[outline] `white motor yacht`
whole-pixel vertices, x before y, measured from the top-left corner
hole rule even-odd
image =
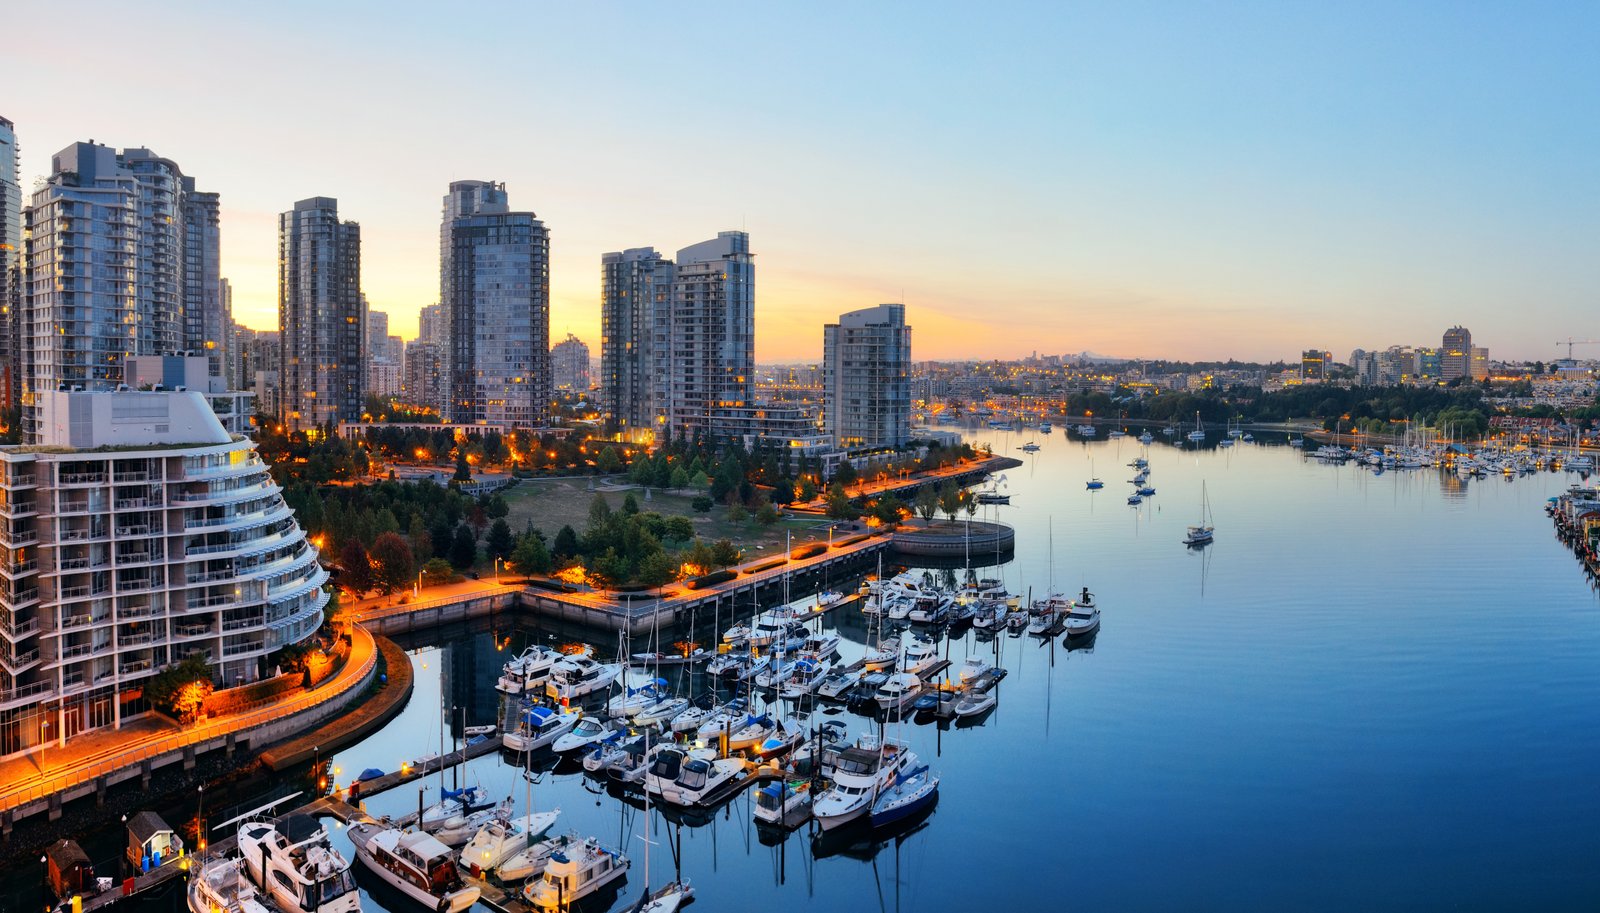
[[[746,763],[736,758],[712,759],[693,752],[686,754],[677,750],[668,750],[657,756],[645,781],[645,790],[661,802],[682,807],[695,807],[702,806],[717,798],[719,793],[732,788],[744,773]]]
[[[818,697],[834,700],[843,698],[858,684],[862,675],[862,670],[852,670],[845,668],[837,668],[829,673],[819,684],[817,688]]]
[[[536,706],[524,710],[516,728],[504,734],[502,743],[505,748],[515,751],[532,751],[550,746],[559,738],[572,730],[582,718],[581,711],[576,710],[560,713],[548,707]]]
[[[488,871],[497,867],[507,859],[532,845],[547,833],[559,817],[559,809],[549,812],[533,813],[515,818],[496,818],[481,828],[460,852],[461,864],[483,871]]]
[[[677,717],[689,709],[690,703],[688,699],[680,697],[671,697],[659,701],[634,716],[633,723],[637,726],[653,726],[659,728],[674,721]]]
[[[875,695],[875,702],[886,712],[892,714],[900,713],[924,693],[926,688],[925,683],[917,675],[907,672],[892,675],[880,686]]]
[[[862,736],[854,746],[827,752],[824,765],[833,784],[814,798],[812,805],[813,815],[824,830],[831,830],[867,814],[881,789],[894,782],[896,775],[915,761],[915,755],[902,743],[890,741],[879,743],[874,737]]]
[[[753,814],[757,823],[780,827],[786,827],[799,823],[809,816],[812,802],[811,781],[806,779],[790,779],[775,781],[762,786],[757,790]]]
[[[245,874],[243,861],[239,858],[219,857],[199,864],[198,869],[190,879],[187,891],[187,905],[190,913],[279,913],[256,889]]]
[[[237,842],[251,880],[283,913],[354,913],[360,909],[360,900],[348,861],[332,846],[325,828],[310,815],[288,815],[280,822],[258,820],[246,822],[239,827]]]
[[[522,893],[523,899],[534,906],[544,910],[567,909],[577,901],[594,893],[626,874],[630,862],[622,853],[602,845],[593,837],[553,852],[540,878],[527,884]]]
[[[459,913],[473,905],[479,897],[480,888],[464,884],[449,848],[429,834],[419,831],[407,831],[375,822],[350,824],[347,833],[361,862],[372,872],[393,887],[435,913]]]
[[[504,664],[502,674],[497,683],[497,689],[507,694],[519,694],[542,683],[547,677],[552,667],[565,657],[559,651],[543,645],[531,645],[518,655]]]
[[[986,657],[978,655],[972,655],[965,659],[958,673],[958,681],[964,685],[988,673],[994,668],[994,664]]]
[[[552,668],[545,686],[547,696],[559,700],[572,701],[610,686],[621,674],[621,664],[602,664],[587,656],[576,656],[563,659]]]
[[[506,859],[496,868],[495,873],[502,883],[511,884],[524,881],[542,873],[552,855],[557,851],[568,846],[573,842],[571,837],[559,836],[531,844]]]
[[[616,730],[594,718],[583,718],[578,720],[570,730],[553,741],[551,748],[555,754],[567,754],[588,748],[612,735]]]
[[[512,801],[508,798],[495,807],[475,812],[468,815],[450,819],[430,832],[438,841],[450,847],[458,847],[466,843],[484,827],[497,817],[510,817],[512,810]]]
[[[443,826],[446,821],[457,818],[492,807],[495,803],[478,786],[468,786],[455,790],[442,790],[441,799],[423,810],[420,820],[420,829],[431,832]]]

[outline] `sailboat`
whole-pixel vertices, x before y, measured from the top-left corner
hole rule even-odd
[[[645,821],[647,832],[639,835],[645,844],[644,861],[644,894],[632,909],[633,913],[673,913],[693,898],[693,889],[687,880],[669,882],[655,892],[650,891],[650,848],[652,844],[648,831],[653,828],[653,819],[651,815],[651,791],[647,788],[645,792]]]
[[[1212,542],[1214,535],[1214,527],[1211,520],[1208,498],[1204,481],[1202,487],[1202,514],[1199,525],[1192,525],[1188,527],[1184,543],[1189,546],[1199,546]]]
[[[1201,420],[1199,411],[1196,411],[1196,419],[1195,430],[1188,433],[1187,437],[1189,441],[1202,442],[1205,440],[1205,434]]]
[[[1098,490],[1104,488],[1104,483],[1097,477],[1093,476],[1093,462],[1091,457],[1091,478],[1085,485],[1088,490]]]

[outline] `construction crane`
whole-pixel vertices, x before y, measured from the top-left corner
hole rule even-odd
[[[1582,344],[1600,344],[1600,340],[1588,339],[1575,339],[1569,336],[1565,342],[1559,341],[1555,344],[1558,346],[1565,345],[1568,349],[1568,359],[1570,362],[1573,358],[1573,347]]]

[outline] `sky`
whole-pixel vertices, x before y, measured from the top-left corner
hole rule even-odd
[[[49,172],[49,155],[76,140],[152,148],[222,198],[223,263],[240,323],[276,327],[276,215],[307,196],[337,197],[342,217],[362,223],[364,291],[400,335],[414,336],[418,308],[437,300],[440,201],[452,179],[505,181],[514,209],[535,211],[551,230],[552,343],[573,332],[598,355],[600,254],[643,245],[670,253],[727,229],[747,229],[756,255],[757,360],[816,361],[825,321],[880,302],[905,301],[917,359],[995,358],[1086,351],[1125,357],[1265,360],[1297,357],[1299,350],[1438,343],[1444,327],[1464,323],[1495,358],[1551,359],[1566,336],[1600,339],[1600,3],[1567,3],[873,3],[282,3],[78,2],[65,19],[56,3],[17,0],[0,17],[0,115],[16,121],[25,184]]]

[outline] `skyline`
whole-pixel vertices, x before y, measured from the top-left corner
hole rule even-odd
[[[915,316],[918,361],[1086,351],[1121,357],[1276,360],[1313,345],[1334,351],[1431,342],[1450,324],[1466,324],[1497,358],[1552,359],[1556,338],[1598,336],[1582,323],[1600,280],[1588,249],[1600,231],[1600,127],[1582,115],[1600,88],[1600,66],[1585,54],[1600,31],[1600,13],[1549,5],[1535,15],[1431,5],[1318,9],[1233,5],[1221,14],[1162,5],[987,15],[953,6],[915,17],[843,6],[805,21],[758,9],[736,23],[716,21],[716,54],[687,53],[706,26],[692,11],[630,31],[636,11],[503,8],[461,23],[431,6],[353,6],[331,13],[288,2],[267,14],[175,3],[151,11],[132,42],[113,16],[76,20],[78,64],[56,69],[49,41],[13,43],[19,72],[52,72],[54,92],[18,94],[0,114],[17,122],[25,193],[56,151],[78,140],[151,148],[222,197],[222,265],[241,324],[276,328],[276,218],[300,199],[329,195],[363,231],[363,290],[402,336],[415,337],[417,309],[438,299],[437,220],[450,180],[497,180],[551,229],[552,336],[574,333],[599,350],[601,253],[646,245],[670,251],[725,230],[749,230],[758,265],[756,360],[817,361],[824,325],[846,311],[903,301]],[[293,53],[306,26],[361,35],[324,61],[334,86]],[[172,103],[128,106],[126,95],[104,92],[134,57]],[[21,38],[51,27],[46,7],[31,3],[11,17]],[[439,34],[471,47],[472,68],[455,70],[437,52]],[[305,98],[362,99],[346,111],[308,108]]]

